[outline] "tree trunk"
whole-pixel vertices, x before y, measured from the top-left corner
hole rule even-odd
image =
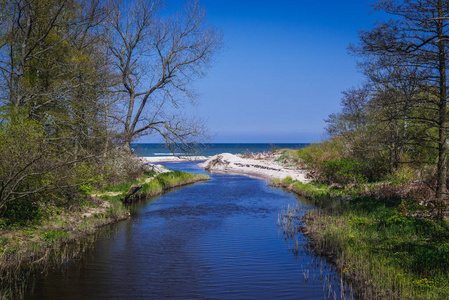
[[[446,178],[447,168],[446,164],[447,154],[447,134],[446,130],[447,116],[447,89],[446,62],[445,39],[443,31],[444,19],[442,0],[438,0],[438,19],[439,17],[437,28],[438,33],[439,63],[439,74],[440,78],[439,83],[439,123],[438,121],[439,129],[439,141],[438,154],[437,177],[437,188],[436,195],[438,200],[443,201],[446,197],[447,189]]]
[[[125,132],[125,137],[124,141],[123,148],[124,149],[128,151],[131,151],[131,147],[130,145],[132,141],[132,134],[128,132]]]
[[[132,201],[131,200],[132,196],[140,190],[143,186],[140,184],[136,185],[133,185],[128,192],[125,197],[120,200],[124,203],[128,203]]]

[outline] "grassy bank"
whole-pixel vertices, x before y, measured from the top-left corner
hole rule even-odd
[[[449,223],[445,220],[438,220],[427,217],[430,208],[415,200],[396,197],[378,198],[366,195],[358,189],[332,189],[324,185],[304,184],[287,180],[274,182],[273,185],[282,187],[305,197],[322,208],[311,212],[303,218],[302,232],[312,240],[311,246],[318,254],[326,256],[336,264],[337,269],[348,282],[352,283],[361,299],[449,299]]]
[[[5,219],[0,219],[1,232],[0,237],[0,299],[6,299],[14,297],[19,297],[27,278],[36,270],[41,272],[56,263],[65,261],[74,257],[82,252],[83,245],[76,245],[79,239],[93,234],[101,227],[129,217],[128,209],[121,200],[133,184],[141,184],[142,188],[133,197],[135,201],[149,197],[157,196],[177,187],[202,181],[208,180],[209,176],[176,171],[161,174],[148,173],[134,181],[96,189],[88,185],[80,187],[80,198],[67,207],[58,206],[54,204],[50,206],[41,208],[39,215],[31,220],[16,223],[12,223]]]

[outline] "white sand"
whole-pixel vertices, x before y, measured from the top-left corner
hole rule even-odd
[[[301,169],[286,167],[274,161],[274,157],[257,159],[244,158],[228,153],[223,153],[209,158],[203,163],[199,164],[199,166],[210,172],[226,173],[246,175],[271,180],[277,178],[282,179],[288,177],[305,183],[311,181],[306,178],[306,171]]]
[[[144,162],[151,163],[170,162],[195,161],[200,161],[208,159],[208,157],[202,156],[182,156],[178,157],[174,156],[158,156],[156,157],[140,157],[140,159]]]

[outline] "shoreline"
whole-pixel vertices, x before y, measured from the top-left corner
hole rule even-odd
[[[195,161],[204,161],[208,159],[208,157],[204,156],[154,156],[150,157],[138,157],[139,160],[145,163],[153,163],[170,162],[174,162]]]
[[[62,262],[74,259],[80,254],[76,250],[70,250],[73,245],[81,246],[79,242],[88,237],[93,236],[103,228],[117,223],[130,217],[129,210],[120,198],[128,192],[124,190],[117,192],[104,192],[93,191],[86,195],[91,197],[92,204],[86,206],[80,206],[70,210],[63,210],[47,219],[35,224],[5,228],[0,235],[0,287],[0,298],[14,297],[15,293],[20,293],[24,283],[36,272],[41,272]],[[170,171],[146,178],[141,181],[143,188],[134,195],[134,203],[149,198],[156,197],[181,187],[209,180],[208,176],[170,170]],[[175,174],[170,177],[164,174]]]
[[[286,166],[279,162],[279,155],[271,153],[259,154],[255,154],[249,157],[227,153],[223,153],[212,156],[198,166],[212,173],[220,173],[242,175],[258,178],[266,180],[283,179],[290,177],[291,179],[300,181],[304,183],[307,183],[311,181],[307,178],[307,170],[298,168]]]
[[[438,237],[448,235],[447,221],[434,220],[416,213],[428,208],[416,205],[416,199],[402,200],[389,199],[386,206],[386,198],[378,198],[361,194],[353,194],[333,189],[329,186],[306,184],[286,180],[273,182],[273,186],[304,197],[312,202],[318,209],[309,212],[302,217],[299,225],[292,221],[290,231],[300,233],[309,240],[308,247],[318,255],[324,257],[331,262],[360,299],[447,299],[449,291],[442,282],[447,280],[446,269],[438,259],[434,266],[429,268],[429,263],[437,257],[445,257],[447,250],[445,240]],[[433,228],[438,227],[440,231],[436,235]]]

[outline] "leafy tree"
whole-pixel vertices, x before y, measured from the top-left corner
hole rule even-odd
[[[99,27],[106,13],[99,0],[82,0],[76,1],[54,0],[49,1],[35,0],[14,0],[7,3],[1,19],[0,54],[1,85],[2,97],[0,123],[0,155],[2,159],[0,171],[0,209],[7,203],[19,201],[41,201],[47,195],[68,192],[91,177],[88,172],[105,151],[110,131],[110,124],[106,122],[109,105],[109,89],[112,81],[108,58],[102,43]]]

